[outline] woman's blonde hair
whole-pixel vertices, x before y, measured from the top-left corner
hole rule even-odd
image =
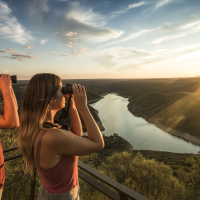
[[[28,83],[25,91],[21,114],[20,117],[20,124],[18,136],[18,144],[24,156],[26,167],[26,174],[28,171],[33,179],[34,160],[34,156],[33,147],[35,139],[41,129],[45,130],[46,128],[43,127],[43,123],[46,117],[47,112],[49,111],[51,99],[55,97],[58,90],[60,86],[61,79],[57,76],[53,74],[45,73],[37,74],[32,77]]]

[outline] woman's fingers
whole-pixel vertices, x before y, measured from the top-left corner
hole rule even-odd
[[[77,85],[77,84],[75,84],[72,86],[73,92],[74,95],[85,95],[86,94],[86,92],[83,93],[83,88],[84,86],[82,86],[79,84]],[[86,91],[84,90],[84,91]],[[84,88],[85,89],[85,88]]]
[[[83,93],[84,97],[86,95],[86,91],[84,86],[82,86]]]
[[[76,84],[75,83],[72,87],[73,91],[74,96],[75,95],[79,94],[79,92]]]
[[[80,95],[82,95],[83,94],[81,85],[79,83],[78,86]]]

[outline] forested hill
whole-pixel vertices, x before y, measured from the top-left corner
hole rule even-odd
[[[73,79],[63,80],[63,85],[66,83],[78,83],[87,87],[88,102],[96,101],[100,99],[102,94],[113,92],[120,93],[118,94],[125,97],[129,97],[129,101],[128,108],[130,112],[137,116],[140,116],[151,122],[158,122],[162,124],[175,130],[188,133],[192,135],[200,138],[200,128],[199,124],[200,118],[200,77],[196,77],[194,78],[184,78],[162,79],[86,79]],[[26,88],[27,81],[19,81],[17,85],[13,85],[16,95],[18,99],[22,99],[23,95],[22,91]]]

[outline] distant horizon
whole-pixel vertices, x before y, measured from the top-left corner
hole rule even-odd
[[[94,77],[108,79],[145,79],[185,77],[195,77],[200,74],[200,39],[199,35],[200,29],[200,1],[176,0],[107,0],[97,1],[87,0],[83,1],[79,0],[74,1],[70,0],[41,1],[37,0],[28,1],[24,0],[0,0],[0,56],[1,68],[0,73],[10,73],[18,75],[19,80],[29,80],[34,74],[42,72],[54,73],[62,78],[81,79],[93,79]]]
[[[157,78],[71,78],[61,79],[64,80],[78,80],[76,79],[81,80],[89,80],[87,79],[92,80],[98,80],[105,79],[120,80],[125,80],[140,79],[177,79],[192,78],[200,78],[200,76],[195,76],[197,77],[178,77],[162,78],[163,77]],[[19,79],[16,81],[28,81],[31,79]]]

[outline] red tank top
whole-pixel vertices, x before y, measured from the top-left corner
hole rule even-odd
[[[71,191],[72,189],[78,185],[78,165],[77,167],[78,156],[76,156],[62,155],[60,161],[53,167],[49,169],[42,169],[40,166],[40,152],[42,136],[43,136],[45,132],[44,132],[38,140],[39,149],[37,147],[36,158],[38,153],[38,158],[36,166],[41,178],[42,183],[44,187],[48,192],[57,194],[59,193],[63,193]]]
[[[1,140],[0,142],[0,189],[2,189],[5,181],[5,177],[4,164],[4,160],[3,151],[1,143]]]

